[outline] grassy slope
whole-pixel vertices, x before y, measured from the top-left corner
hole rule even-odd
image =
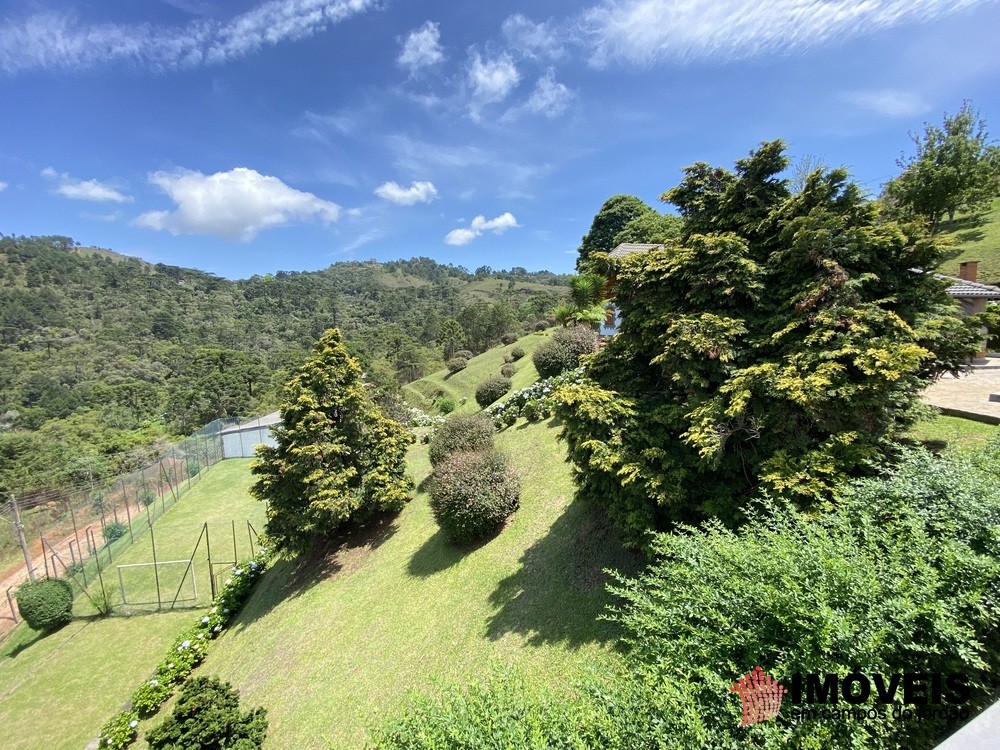
[[[0,648],[0,744],[6,750],[33,750],[37,748],[79,750],[94,736],[106,719],[122,706],[142,678],[151,672],[173,639],[194,621],[197,612],[190,610],[128,617],[77,619],[57,632],[42,638],[23,624]],[[230,518],[252,519],[259,530],[263,521],[262,504],[247,497],[250,460],[230,460],[213,467],[155,523],[158,559],[175,559],[189,556],[203,521],[209,521],[212,529],[218,528],[221,558],[227,531],[232,555]],[[148,536],[138,541],[115,563],[151,560]],[[89,605],[82,597],[73,608],[77,617],[85,613]],[[104,580],[118,584],[113,571]]]
[[[404,386],[404,394],[410,403],[430,413],[437,412],[433,402],[436,396],[442,392],[455,398],[458,403],[465,397],[466,403],[458,407],[457,413],[478,411],[474,396],[476,386],[490,375],[499,374],[506,355],[517,346],[525,350],[525,356],[514,363],[517,370],[512,379],[512,391],[525,387],[539,378],[530,356],[535,348],[551,337],[552,330],[526,335],[511,345],[493,348],[473,358],[465,369],[454,374],[441,370]]]
[[[987,283],[1000,284],[1000,198],[993,202],[992,209],[983,218],[982,223],[967,217],[961,217],[950,223],[945,222],[940,234],[956,243],[946,253],[946,260],[939,266],[942,273],[957,276],[960,261],[979,260],[978,280]]]
[[[262,583],[233,629],[219,640],[207,660],[207,671],[232,681],[243,691],[248,705],[267,705],[270,723],[269,746],[274,749],[357,748],[365,739],[366,729],[400,706],[410,689],[430,688],[436,678],[466,683],[497,668],[521,667],[534,679],[564,689],[585,664],[612,658],[613,627],[595,618],[608,601],[602,568],[633,566],[635,560],[622,552],[609,528],[588,506],[569,503],[574,487],[552,424],[519,425],[499,435],[498,443],[512,457],[523,482],[522,505],[502,534],[473,550],[456,550],[438,532],[423,491],[395,519],[368,535],[368,547],[357,541],[334,556],[303,562],[298,572],[290,561],[278,564]],[[418,482],[429,474],[425,445],[413,446],[408,463]]]

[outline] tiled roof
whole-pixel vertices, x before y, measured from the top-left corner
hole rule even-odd
[[[622,258],[633,253],[642,252],[647,252],[656,249],[662,248],[664,244],[642,243],[621,243],[609,253],[610,257]]]
[[[979,298],[991,300],[1000,300],[1000,287],[967,280],[955,279],[952,277],[942,276],[941,278],[948,280],[953,279],[955,283],[948,287],[947,291],[950,296],[957,298]]]

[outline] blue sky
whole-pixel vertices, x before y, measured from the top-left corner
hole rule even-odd
[[[728,166],[764,139],[784,138],[793,158],[814,157],[831,166],[845,165],[873,193],[898,171],[894,160],[911,146],[907,134],[956,111],[969,98],[1000,134],[999,3],[982,0],[596,0],[585,2],[483,3],[405,0],[104,0],[86,3],[27,0],[0,4],[0,232],[8,235],[59,234],[155,262],[196,267],[235,279],[280,270],[317,270],[340,260],[424,256],[463,265],[571,271],[577,245],[602,201],[616,193],[634,193],[662,210],[656,198],[679,181],[681,167],[699,160]]]

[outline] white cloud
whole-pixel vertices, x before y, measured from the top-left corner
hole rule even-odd
[[[251,169],[239,167],[229,171],[206,175],[196,171],[153,172],[149,176],[150,182],[163,190],[177,206],[175,211],[151,211],[142,214],[133,221],[136,226],[169,231],[173,234],[213,234],[228,239],[252,240],[261,230],[298,221],[319,220],[327,224],[339,219],[340,207],[336,204],[319,198],[313,194],[293,189],[276,177],[263,175]]]
[[[926,113],[929,109],[929,105],[919,96],[913,93],[890,89],[881,90],[864,90],[843,92],[840,98],[845,101],[884,116],[906,118]]]
[[[4,182],[0,181],[0,192],[6,190],[9,185],[7,182]]]
[[[432,66],[444,60],[444,53],[440,41],[440,31],[437,23],[427,21],[418,29],[411,31],[403,43],[401,52],[397,60],[399,65],[409,70],[410,74],[414,75],[421,69]]]
[[[510,54],[504,53],[495,58],[484,60],[478,51],[472,53],[468,69],[468,82],[472,90],[474,101],[476,105],[499,102],[504,100],[510,94],[520,81],[520,74]]]
[[[414,181],[409,188],[404,188],[394,181],[390,181],[381,185],[374,191],[377,196],[395,204],[409,206],[419,203],[429,203],[438,196],[438,191],[430,181]]]
[[[86,180],[78,180],[65,173],[59,173],[51,167],[47,167],[39,174],[48,179],[55,180],[59,183],[54,192],[69,199],[99,202],[114,202],[121,203],[132,202],[133,198],[124,194],[112,186],[94,179]]]
[[[555,79],[555,73],[554,69],[549,69],[546,74],[538,79],[530,97],[523,105],[508,112],[506,117],[510,118],[524,112],[543,115],[551,119],[563,114],[574,96],[573,92],[566,86]]]
[[[851,38],[909,22],[929,21],[978,4],[987,0],[776,0],[714,0],[708,3],[689,0],[606,0],[584,11],[579,21],[580,29],[594,51],[590,63],[601,66],[613,61],[644,65],[662,61],[684,62],[696,60],[737,60],[762,55],[795,51],[838,40]]]
[[[0,30],[0,70],[10,74],[33,69],[82,69],[120,62],[157,70],[193,67],[205,63],[221,63],[253,53],[262,48],[315,35],[346,19],[379,6],[379,0],[270,0],[225,22],[203,19],[194,20],[183,26],[157,26],[150,24],[89,23],[82,21],[78,12],[39,12],[18,21],[8,21]]]
[[[518,227],[515,217],[508,211],[488,221],[483,215],[477,215],[472,221],[468,228],[460,228],[453,230],[447,234],[444,240],[446,244],[458,246],[466,245],[486,231],[491,231],[499,235],[509,229]]]
[[[516,14],[506,18],[501,27],[501,31],[507,41],[508,46],[521,56],[534,59],[545,59],[556,60],[566,56],[566,48],[561,38],[562,33],[547,22],[537,23],[521,14]]]

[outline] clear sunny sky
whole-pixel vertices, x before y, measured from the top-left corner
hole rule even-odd
[[[846,167],[873,193],[898,171],[894,159],[911,150],[908,134],[971,100],[1000,135],[1000,3],[981,0],[594,0],[589,3],[384,0],[167,0],[71,2],[26,0],[0,4],[0,234],[59,234],[155,262],[201,268],[233,279],[280,270],[312,270],[340,260],[423,256],[470,267],[572,270],[575,249],[603,200],[615,193],[634,193],[662,210],[656,198],[680,179],[680,167],[700,160],[728,166],[764,139],[784,138],[794,159],[808,156]]]

